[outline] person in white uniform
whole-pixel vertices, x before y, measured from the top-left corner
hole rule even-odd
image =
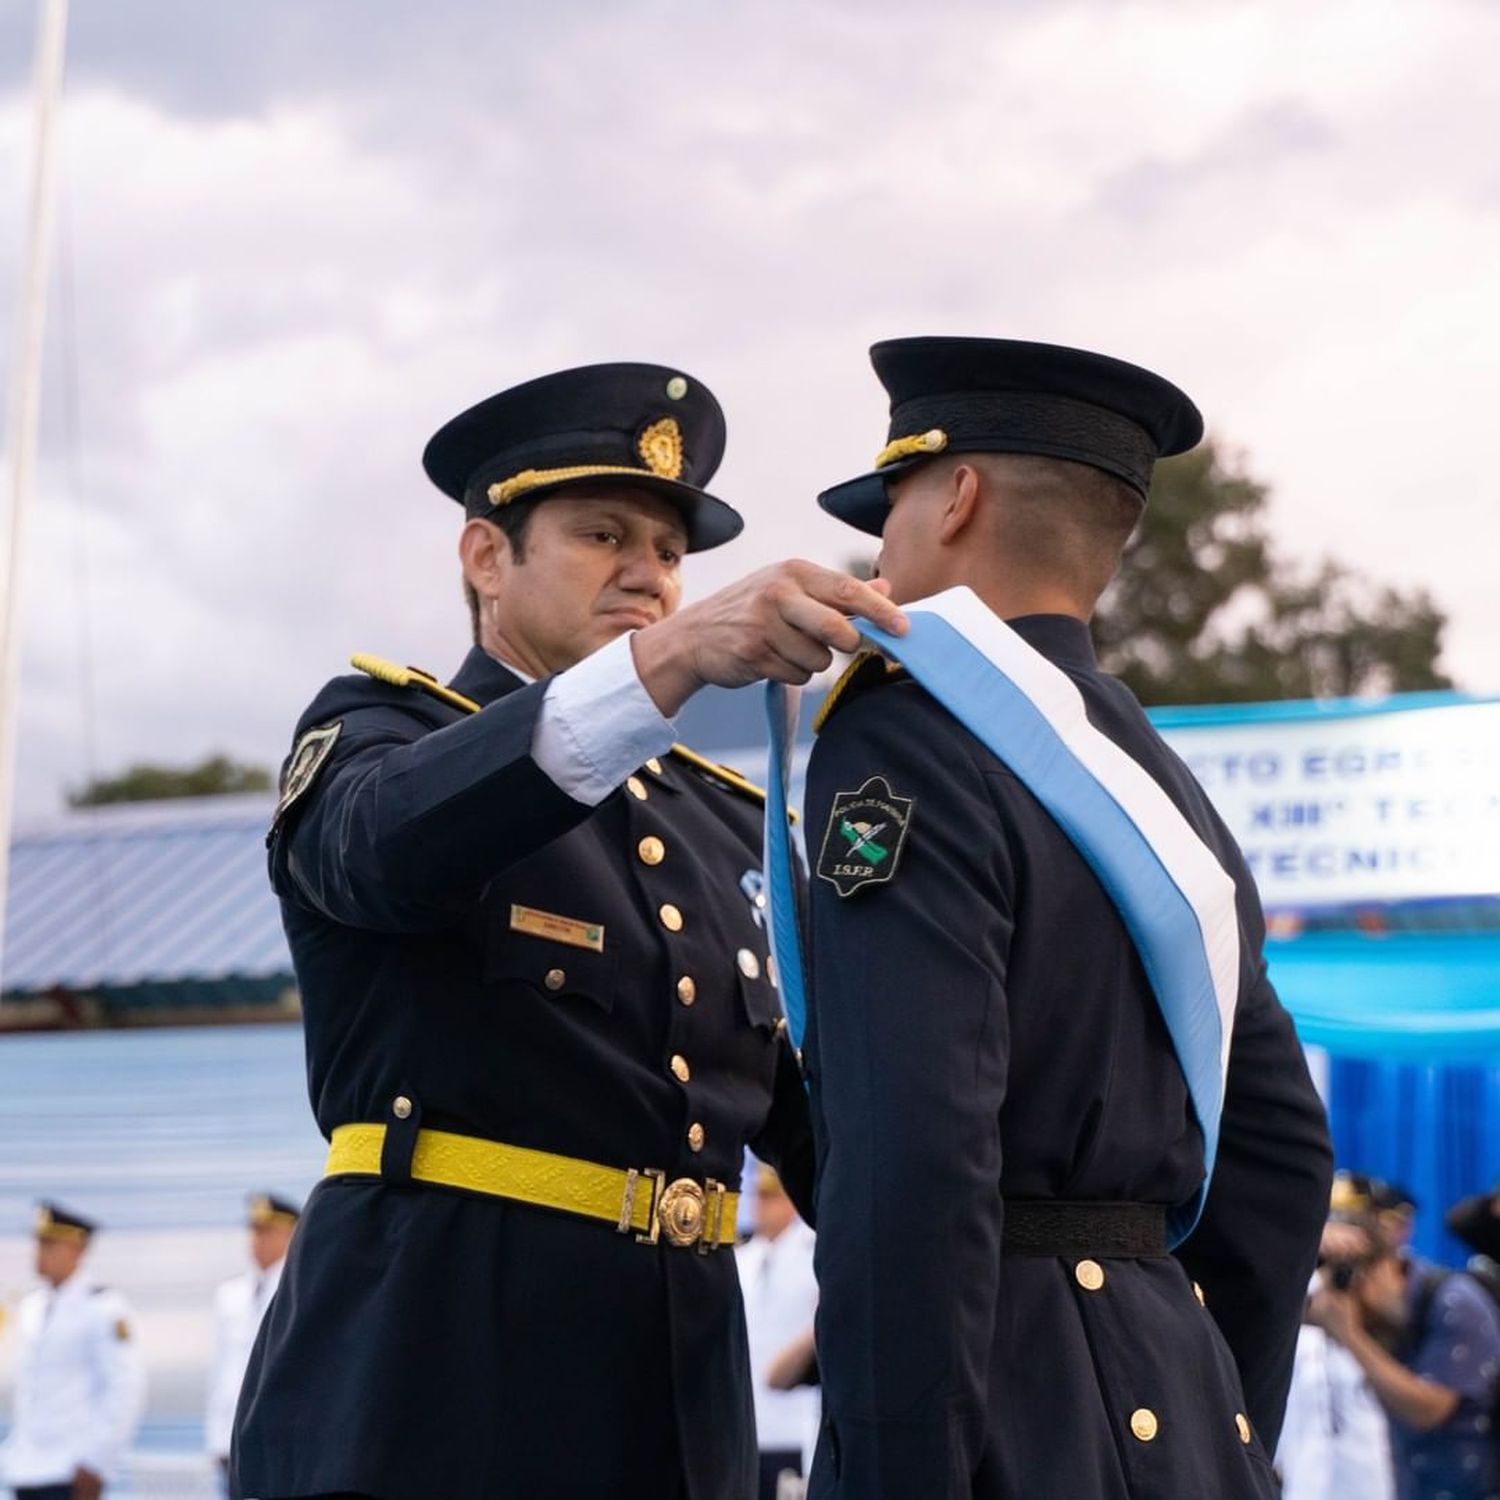
[[[220,1284],[215,1293],[214,1311],[215,1329],[214,1352],[205,1416],[205,1447],[222,1472],[227,1472],[236,1406],[254,1341],[263,1317],[280,1281],[286,1255],[300,1214],[298,1205],[273,1193],[257,1193],[249,1199],[248,1223],[251,1269]]]
[[[97,1224],[54,1203],[39,1204],[36,1228],[36,1271],[44,1284],[23,1298],[17,1318],[19,1344],[12,1430],[0,1453],[0,1471],[19,1500],[97,1500],[120,1470],[144,1409],[144,1370],[135,1341],[132,1314],[123,1296],[97,1284],[81,1265]]]
[[[754,1235],[735,1250],[745,1307],[760,1465],[760,1500],[775,1500],[778,1475],[785,1470],[804,1474],[804,1452],[816,1434],[819,1415],[819,1392],[806,1386],[790,1390],[773,1388],[766,1377],[775,1357],[810,1330],[817,1306],[817,1287],[813,1267],[814,1233],[799,1217],[775,1170],[762,1164],[756,1178]]]

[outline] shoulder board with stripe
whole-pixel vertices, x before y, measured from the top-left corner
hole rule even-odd
[[[413,667],[398,665],[380,657],[363,653],[356,653],[350,659],[350,664],[357,670],[365,673],[375,679],[399,687],[413,687],[452,707],[468,713],[478,713],[482,707],[479,703],[447,687],[431,674]]]
[[[669,754],[731,790],[763,806],[767,797],[767,792],[734,769],[711,760],[686,746],[675,742],[670,748]],[[796,813],[791,813],[792,820],[796,821]]]
[[[826,696],[813,721],[814,733],[820,732],[838,707],[872,687],[895,679],[905,672],[898,663],[891,662],[877,651],[865,650],[854,657]]]
[[[430,674],[416,668],[399,666],[382,658],[358,652],[350,660],[352,666],[378,680],[400,687],[414,687],[452,706],[470,713],[480,712],[481,705],[445,686]],[[767,793],[732,768],[710,760],[680,743],[673,743],[669,753],[728,788],[764,805]]]

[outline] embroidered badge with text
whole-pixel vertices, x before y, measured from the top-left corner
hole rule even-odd
[[[876,776],[867,780],[857,791],[839,793],[834,800],[817,865],[817,875],[835,886],[841,897],[847,897],[864,886],[892,880],[908,833],[915,800],[895,795],[884,777]]]
[[[288,810],[308,789],[332,751],[342,729],[342,721],[335,721],[330,724],[309,730],[297,742],[283,774],[281,795],[273,816],[271,825],[274,830]]]

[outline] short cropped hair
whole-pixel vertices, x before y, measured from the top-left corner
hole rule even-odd
[[[1144,500],[1131,485],[1095,467],[1069,460],[1022,454],[970,454],[957,456],[957,462],[972,463],[987,478],[992,495],[996,498],[1009,557],[1039,574],[1054,576],[1096,601],[1117,569],[1123,551],[1144,510]]]

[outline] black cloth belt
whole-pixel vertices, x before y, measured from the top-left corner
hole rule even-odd
[[[1165,1205],[1153,1204],[1006,1199],[1002,1249],[1004,1254],[1040,1257],[1084,1255],[1131,1257],[1163,1256],[1167,1253]]]

